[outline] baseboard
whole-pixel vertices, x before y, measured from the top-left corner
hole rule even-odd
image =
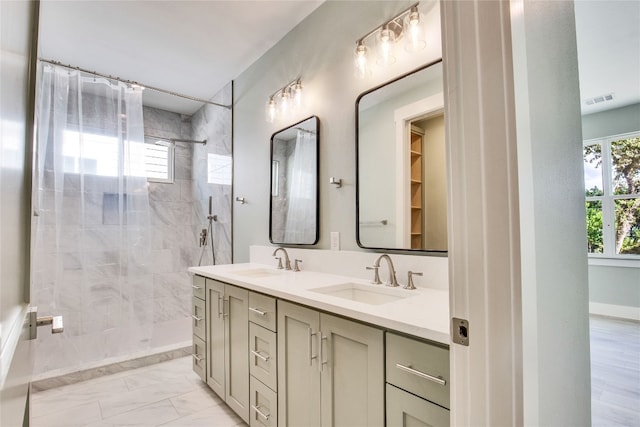
[[[640,321],[640,307],[626,306],[607,304],[602,303],[590,302],[589,305],[589,310],[590,314],[593,314],[611,317]]]
[[[191,355],[192,351],[192,346],[185,346],[183,342],[181,347],[146,355],[139,357],[134,356],[128,359],[118,361],[114,363],[108,363],[81,370],[48,377],[34,380],[31,384],[31,388],[32,392],[38,392],[84,381],[100,377],[155,364],[186,356]]]

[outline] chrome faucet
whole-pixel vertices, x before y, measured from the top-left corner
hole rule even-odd
[[[274,250],[272,256],[279,260],[277,269],[283,269],[282,262],[282,258],[280,257],[276,257],[277,253],[277,252],[281,250],[284,254],[285,260],[285,269],[288,270],[292,270],[289,256],[285,248],[281,247],[279,247]]]
[[[388,282],[385,283],[386,286],[395,287],[399,286],[396,276],[396,272],[391,259],[389,255],[385,254],[381,254],[375,262],[373,268],[377,270],[380,266],[381,259],[385,259],[387,261],[389,273],[389,277]]]

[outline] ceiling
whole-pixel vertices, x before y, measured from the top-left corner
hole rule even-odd
[[[208,100],[273,46],[323,2],[316,0],[276,1],[112,1],[71,1],[45,0],[41,2],[39,40],[39,57],[190,96]],[[202,104],[148,90],[144,90],[145,105],[185,114],[193,114]]]
[[[587,114],[620,107],[640,102],[640,0],[609,1],[578,0],[575,4],[576,26],[582,113]],[[613,93],[613,100],[586,105],[585,100]]]
[[[240,74],[321,4],[321,0],[261,1],[64,1],[45,0],[41,4],[39,57],[60,62],[198,98],[210,99],[222,88]],[[583,115],[640,102],[640,1],[607,1],[577,0],[575,6],[581,94]],[[186,114],[193,114],[203,104],[146,90],[144,101],[146,105]],[[587,105],[583,100],[613,93],[612,101]]]

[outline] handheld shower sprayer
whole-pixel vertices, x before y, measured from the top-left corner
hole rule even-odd
[[[212,256],[212,262],[214,266],[216,263],[215,254],[215,250],[213,238],[213,227],[212,223],[217,221],[217,215],[213,215],[212,210],[212,196],[209,196],[208,212],[207,221],[208,219],[208,224],[207,228],[203,228],[200,233],[199,243],[202,249],[199,260],[198,265],[202,265],[202,261],[207,245],[210,245]]]

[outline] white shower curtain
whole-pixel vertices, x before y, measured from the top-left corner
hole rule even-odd
[[[310,244],[314,242],[316,237],[316,194],[317,184],[316,180],[317,170],[315,137],[311,132],[298,130],[296,140],[293,158],[291,164],[288,178],[291,183],[288,196],[288,206],[285,230],[284,243],[303,243]]]
[[[150,261],[150,234],[148,194],[144,166],[144,131],[142,113],[142,89],[58,66],[40,63],[38,71],[36,165],[34,188],[34,234],[32,252],[32,303],[38,306],[39,315],[64,315],[64,333],[55,336],[41,329],[36,344],[35,378],[85,368],[109,358],[121,359],[150,347],[153,331],[153,291]]]

